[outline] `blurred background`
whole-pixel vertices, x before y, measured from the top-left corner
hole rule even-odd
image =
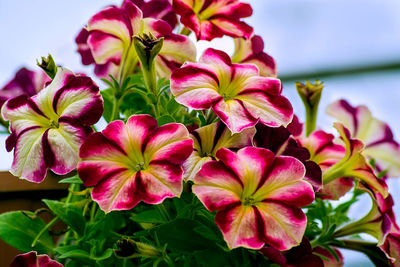
[[[390,124],[399,141],[400,134],[400,0],[340,0],[332,1],[310,0],[253,0],[243,2],[251,2],[255,14],[246,21],[255,28],[255,33],[263,37],[266,47],[266,51],[276,59],[280,77],[284,83],[284,93],[292,102],[296,113],[302,118],[304,114],[302,105],[295,90],[294,82],[307,79],[324,81],[325,87],[320,107],[319,125],[327,131],[331,128],[332,120],[323,113],[327,104],[340,98],[345,98],[355,105],[365,104],[369,107],[374,116]],[[0,45],[0,88],[9,80],[20,67],[25,66],[35,70],[36,59],[51,53],[58,64],[65,66],[76,72],[92,73],[92,67],[83,67],[80,62],[80,56],[76,53],[75,36],[91,16],[105,6],[111,4],[119,5],[121,1],[89,0],[81,1],[77,0],[61,1],[47,0],[21,1],[0,0],[0,34],[2,41]],[[346,266],[372,266],[363,255],[353,252],[344,251]],[[400,182],[392,179],[388,182],[396,203],[395,212],[400,215],[400,193]],[[4,145],[0,145],[0,170],[8,170],[12,161],[12,154],[5,151]],[[233,52],[233,42],[228,38],[214,40],[211,45],[229,53]],[[370,201],[366,197],[351,213],[355,218],[367,213],[370,207],[364,203]],[[211,44],[205,42],[198,43],[199,53]],[[0,144],[4,144],[6,134],[0,136]]]

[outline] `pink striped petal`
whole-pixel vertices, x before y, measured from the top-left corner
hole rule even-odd
[[[194,179],[194,184],[192,188],[193,191],[206,207],[208,210],[213,211],[227,208],[233,204],[240,204],[240,194],[243,189],[243,185],[239,178],[229,169],[220,162],[211,161],[204,164],[202,169],[197,174]]]
[[[171,34],[164,37],[163,46],[156,60],[156,70],[158,74],[162,77],[170,78],[171,73],[175,70],[182,66],[186,62],[192,62],[196,60],[196,49],[192,41],[188,37],[181,35]]]
[[[129,118],[126,125],[121,121],[115,121],[110,123],[106,129],[102,132],[105,137],[110,140],[114,143],[120,148],[128,154],[136,154],[141,152],[145,140],[148,135],[157,128],[157,122],[154,118],[149,115],[136,115]],[[135,157],[140,158],[140,155]]]
[[[65,122],[61,122],[58,129],[51,129],[43,136],[44,154],[47,167],[57,174],[63,175],[68,173],[75,169],[79,161],[78,152],[83,141],[93,130],[89,127],[77,127]]]
[[[245,247],[253,249],[259,249],[263,247],[265,242],[263,238],[263,233],[259,233],[259,229],[263,227],[260,219],[260,212],[254,207],[248,206],[238,205],[230,209],[226,209],[218,212],[215,218],[216,223],[221,230],[223,234],[224,238],[227,243],[229,248],[231,249],[239,247]]]
[[[54,96],[52,103],[55,112],[60,116],[60,121],[66,118],[71,121],[72,120],[84,125],[90,125],[96,123],[100,118],[103,112],[103,101],[98,86],[93,82],[91,78],[83,76],[74,76],[67,80],[63,87],[58,90]]]
[[[252,116],[249,113],[242,102],[236,99],[225,101],[222,99],[216,103],[212,108],[215,113],[221,120],[231,131],[233,133],[238,133],[247,128],[254,126],[258,122],[257,119]]]
[[[13,132],[17,135],[21,132],[28,128],[39,126],[40,127],[44,127],[48,125],[48,120],[41,110],[30,98],[25,95],[22,95],[15,98],[8,100],[2,107],[1,112],[1,116],[4,120],[8,121],[12,121],[11,127]]]
[[[318,197],[322,199],[338,200],[348,192],[354,187],[354,183],[352,179],[350,178],[342,177],[344,178],[339,178],[335,180],[324,185],[322,189],[318,191]]]
[[[230,18],[226,17],[215,16],[214,18],[209,21],[215,26],[225,35],[236,38],[239,37],[243,37],[247,39],[249,39],[253,33],[253,28],[246,23],[241,21],[234,21]]]
[[[112,173],[111,175],[102,180],[93,188],[92,193],[92,199],[97,202],[102,210],[106,212],[109,212],[113,210],[127,210],[132,208],[138,204],[141,200],[140,195],[142,185],[139,172],[133,172],[126,170],[121,170],[121,171]]]
[[[213,159],[210,157],[201,157],[197,151],[193,151],[191,155],[189,157],[183,164],[183,168],[184,172],[183,174],[183,178],[185,181],[189,180],[193,180],[195,176],[205,163],[210,161]]]
[[[261,217],[260,228],[264,230],[262,234],[265,235],[265,242],[280,250],[286,250],[301,243],[307,223],[307,218],[300,208],[285,204],[281,202],[269,201],[256,204],[259,212],[259,216]]]
[[[137,25],[131,22],[131,18],[135,22],[142,19],[142,12],[134,4],[126,2],[124,4],[126,8],[109,7],[101,11],[96,14],[89,20],[87,28],[89,32],[92,31],[96,31],[101,32],[112,35],[116,37],[126,44],[129,44],[131,40],[131,36],[135,33],[133,29],[132,24]],[[131,14],[131,17],[128,16]]]
[[[212,104],[222,98],[217,92],[218,86],[218,81],[217,74],[207,69],[207,65],[195,64],[187,64],[181,68],[174,71],[171,77],[171,92],[175,97],[176,101],[180,103],[195,109],[205,109],[211,107]]]
[[[235,38],[235,50],[232,56],[232,62],[237,63],[250,63],[254,64],[259,68],[261,76],[268,77],[277,77],[277,67],[274,59],[269,55],[263,52],[264,48],[264,43],[261,37],[255,34],[249,41],[243,38]]]
[[[174,164],[181,164],[189,157],[193,150],[193,141],[189,137],[188,131],[184,125],[176,123],[171,123],[162,126],[158,128],[156,132],[154,132],[146,138],[146,143],[142,146],[143,151],[144,159],[150,162],[163,161],[167,161]]]
[[[220,160],[236,174],[243,184],[246,184],[249,192],[255,192],[264,183],[265,175],[269,175],[270,168],[274,161],[275,155],[269,150],[262,148],[250,147],[246,147],[241,149],[236,153],[229,150],[225,148],[222,148],[217,151],[217,158]]]
[[[14,157],[12,165],[10,171],[13,175],[32,182],[39,183],[43,181],[46,175],[46,166],[43,154],[43,148],[42,137],[46,129],[39,127],[32,126],[34,127],[27,128],[19,133],[17,141],[14,150]]]
[[[240,148],[252,145],[252,139],[255,133],[255,128],[250,128],[246,129],[239,133],[232,134],[226,126],[222,122],[218,122],[196,129],[192,134],[192,138],[194,142],[193,146],[195,150],[185,162],[183,166],[184,168],[184,180],[193,180],[194,176],[200,169],[204,163],[209,161],[216,157],[216,152],[221,148]]]
[[[229,83],[232,77],[233,70],[233,66],[230,58],[225,52],[211,48],[207,48],[204,52],[199,61],[199,63],[205,64],[209,68],[213,70],[213,72],[217,74],[219,81],[219,86],[224,85]]]
[[[123,41],[115,36],[96,31],[91,33],[88,38],[87,43],[91,51],[92,56],[97,64],[105,64],[108,62],[112,62],[118,65],[120,63],[124,49],[126,49],[126,44],[123,43]]]
[[[141,181],[143,185],[141,189],[142,196],[144,202],[152,204],[158,204],[162,202],[165,198],[179,197],[182,191],[182,169],[176,165],[166,164],[151,163],[148,169],[140,172]]]
[[[268,199],[276,200],[291,205],[301,207],[310,204],[314,199],[314,192],[311,185],[303,180],[305,173],[305,167],[298,159],[287,156],[280,156],[275,158],[272,166],[267,178],[259,184],[257,192],[254,194],[254,198],[259,200]]]
[[[234,1],[219,0],[206,2],[201,0],[190,1],[180,0],[175,0],[173,3],[173,8],[175,12],[181,16],[181,22],[188,28],[195,32],[198,40],[211,40],[218,37],[222,37],[224,34],[235,37],[242,37],[249,38],[253,32],[252,28],[239,19],[250,16],[252,13],[252,9],[249,4],[241,3],[236,0]]]
[[[242,101],[245,108],[253,117],[259,119],[261,123],[269,126],[276,127],[282,125],[287,126],[291,121],[293,117],[293,110],[292,106],[288,100],[284,97],[280,95],[275,96],[271,96],[261,92],[254,92],[250,93],[242,93],[238,96],[236,98]]]

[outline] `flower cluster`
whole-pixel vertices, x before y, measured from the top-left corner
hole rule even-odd
[[[328,105],[327,113],[337,120],[334,124],[335,132],[331,133],[317,127],[316,120],[323,83],[297,83],[297,91],[305,105],[306,115],[304,124],[295,116],[291,102],[285,97],[274,59],[264,51],[264,42],[243,19],[250,16],[253,11],[250,5],[237,0],[124,0],[121,6],[109,6],[93,15],[76,37],[77,49],[84,65],[94,65],[94,72],[107,87],[102,90],[85,74],[76,74],[55,64],[51,56],[39,65],[45,72],[33,72],[23,69],[0,92],[2,122],[11,131],[5,145],[8,151],[14,150],[14,159],[10,172],[17,177],[38,183],[42,182],[50,170],[49,175],[67,175],[60,182],[70,184],[69,195],[61,201],[44,200],[54,218],[47,226],[38,216],[40,212],[8,213],[0,214],[0,223],[14,221],[28,224],[39,234],[19,233],[15,239],[7,237],[7,227],[0,228],[0,237],[24,252],[36,250],[16,257],[11,265],[61,266],[48,257],[37,253],[47,253],[68,266],[116,266],[157,265],[162,262],[170,266],[183,265],[203,266],[208,265],[231,266],[243,261],[243,265],[266,265],[274,263],[284,266],[342,266],[344,260],[339,248],[358,250],[368,255],[375,263],[399,266],[400,231],[393,210],[393,200],[385,180],[400,175],[400,147],[388,125],[372,116],[366,106],[353,107],[343,99]],[[192,32],[197,40],[210,40],[224,36],[231,36],[236,48],[232,55],[210,47],[196,61],[196,47],[189,37]],[[363,218],[351,221],[347,212],[362,194],[372,200],[372,208]],[[69,227],[56,248],[49,230],[58,219]],[[350,239],[354,234],[367,233],[376,239],[375,243]],[[108,124],[99,132],[95,125],[102,116]],[[331,205],[339,199],[344,203]],[[347,194],[350,200],[341,197]]]

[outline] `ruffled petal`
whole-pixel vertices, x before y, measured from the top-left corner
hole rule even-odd
[[[46,175],[46,166],[44,157],[43,152],[43,144],[42,139],[43,135],[46,131],[46,129],[39,127],[32,126],[34,127],[27,128],[19,133],[14,150],[14,157],[12,165],[10,171],[13,175],[32,182],[39,183],[43,181]]]
[[[232,208],[223,210],[217,213],[215,220],[216,223],[221,230],[229,248],[232,249],[238,247],[244,247],[252,249],[260,249],[264,244],[262,233],[259,232],[260,227],[262,227],[262,223],[261,218],[257,209],[253,207],[249,206],[237,205]]]
[[[270,201],[265,201],[256,205],[262,222],[260,228],[264,230],[265,242],[280,250],[286,250],[299,244],[303,237],[307,223],[307,218],[300,208],[288,205],[280,202]]]
[[[293,117],[293,110],[292,106],[288,100],[284,97],[280,95],[272,96],[268,95],[264,93],[254,91],[256,92],[250,92],[242,93],[238,96],[236,98],[242,101],[243,105],[250,114],[255,118],[259,119],[261,123],[270,126],[275,127],[283,125],[286,126],[290,123]]]
[[[229,207],[234,204],[240,204],[240,194],[243,186],[239,178],[229,169],[224,166],[221,162],[212,161],[204,164],[203,167],[197,174],[194,179],[194,183],[192,190],[207,208],[208,210],[213,211],[223,209]]]
[[[161,50],[156,60],[156,70],[160,77],[164,77],[169,78],[172,72],[182,66],[186,62],[192,62],[196,60],[196,49],[192,41],[188,37],[181,35],[171,34],[164,37],[163,45]]]
[[[247,110],[244,106],[243,102],[235,99],[226,101],[222,99],[216,103],[212,108],[215,113],[221,120],[230,130],[233,133],[238,133],[247,128],[253,127],[257,123],[257,119],[252,116]]]
[[[219,82],[218,79],[217,74],[209,70],[206,65],[196,64],[187,64],[181,68],[174,71],[171,77],[171,92],[175,97],[176,101],[180,103],[195,109],[203,109],[210,108],[212,104],[222,98],[218,93],[217,90]]]

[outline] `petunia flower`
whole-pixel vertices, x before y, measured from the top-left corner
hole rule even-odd
[[[390,195],[384,199],[381,194],[371,191],[367,191],[371,195],[372,203],[372,207],[370,211],[365,216],[358,220],[350,223],[344,226],[337,230],[333,233],[333,237],[341,237],[353,235],[363,233],[369,234],[374,237],[378,240],[378,245],[382,245],[387,235],[391,231],[392,227],[391,215],[393,215],[392,208],[394,204],[391,195]]]
[[[319,165],[323,173],[332,166],[340,161],[346,155],[346,150],[344,146],[334,143],[335,136],[320,130],[312,132],[308,137],[297,136],[297,140],[301,145],[303,147],[307,148],[310,154],[310,160]],[[341,177],[327,183],[325,183],[319,192],[318,197],[325,199],[337,200],[353,188],[353,181],[351,178]]]
[[[166,198],[180,196],[182,189],[182,169],[181,165],[189,156],[193,150],[193,141],[189,136],[187,129],[181,124],[173,123],[157,127],[157,121],[149,115],[136,115],[130,117],[125,125],[121,120],[111,122],[102,132],[96,133],[87,138],[81,147],[80,152],[81,162],[78,167],[79,176],[87,187],[93,187],[92,197],[106,213],[115,210],[125,210],[133,208],[141,201],[152,204],[159,204]]]
[[[117,77],[120,79],[132,73],[136,67],[139,61],[134,47],[132,41],[132,37],[136,35],[147,34],[152,33],[156,38],[164,37],[164,44],[159,54],[156,59],[156,70],[159,76],[164,77],[168,77],[174,69],[178,68],[186,61],[191,61],[195,60],[196,54],[195,46],[187,36],[174,34],[170,25],[166,22],[162,20],[150,18],[143,18],[143,12],[130,0],[125,0],[121,7],[111,6],[94,15],[89,21],[85,31],[81,31],[77,38],[78,50],[81,54],[83,63],[90,64],[92,61],[89,55],[91,55],[95,63],[108,71],[115,72],[115,66],[119,67]],[[98,69],[98,73],[104,73]]]
[[[176,13],[173,11],[172,7],[171,0],[131,0],[134,4],[142,10],[144,19],[145,18],[149,17],[151,18],[160,19],[165,21],[174,29],[178,22]]]
[[[235,48],[234,53],[232,56],[232,62],[237,63],[250,63],[254,64],[259,68],[261,76],[270,77],[277,77],[277,68],[275,60],[271,56],[264,52],[264,43],[260,35],[255,35],[250,38],[252,39],[236,38],[235,41]]]
[[[352,177],[357,179],[366,184],[376,192],[379,192],[385,199],[388,195],[388,188],[386,184],[383,180],[376,177],[371,167],[366,160],[362,153],[364,146],[360,140],[351,138],[350,132],[340,123],[335,123],[334,126],[338,131],[346,149],[346,153],[341,160],[326,170],[323,174],[323,183],[326,184],[340,177]]]
[[[397,232],[392,232],[387,235],[385,241],[380,247],[380,248],[386,255],[391,262],[391,266],[399,267],[400,265],[400,233],[399,231]]]
[[[22,95],[32,96],[38,93],[42,89],[43,89],[46,83],[52,81],[42,70],[34,71],[28,69],[24,67],[16,71],[14,78],[7,83],[4,87],[0,89],[0,107],[9,99]]]
[[[313,187],[316,192],[322,187],[322,172],[320,167],[314,161],[310,160],[310,153],[307,148],[301,147],[295,139],[291,134],[289,130],[290,123],[288,128],[282,127],[269,127],[259,123],[255,126],[257,131],[254,137],[254,142],[257,147],[262,147],[270,150],[278,156],[282,155],[295,157],[303,163],[306,169],[305,180],[309,182]]]
[[[279,79],[258,76],[260,71],[254,64],[233,64],[227,54],[221,51],[210,48],[208,48],[201,57],[199,63],[188,63],[179,69],[174,71],[171,77],[171,92],[175,97],[177,102],[194,109],[206,109],[211,108],[220,119],[225,123],[232,133],[236,133],[253,126],[258,122],[273,127],[286,126],[292,120],[293,114],[293,110],[289,101],[281,95],[282,87]]]
[[[173,8],[176,13],[181,16],[180,19],[181,23],[194,32],[198,40],[205,40],[209,41],[216,38],[226,35],[237,38],[238,37],[250,38],[253,32],[253,28],[239,19],[251,16],[253,11],[250,5],[236,0],[173,0]]]
[[[194,150],[190,156],[185,162],[183,166],[184,170],[184,180],[192,180],[197,173],[206,162],[216,159],[216,153],[220,148],[239,149],[246,146],[251,146],[253,137],[256,132],[254,128],[248,128],[239,133],[232,134],[224,124],[220,122],[216,122],[197,129],[192,132],[191,137],[194,142],[193,144]]]
[[[268,149],[253,147],[246,147],[241,149],[236,153],[223,147],[217,151],[217,158],[221,161],[212,161],[205,163],[194,179],[193,191],[209,211],[217,211],[215,222],[221,230],[225,240],[230,248],[243,247],[255,249],[260,249],[266,244],[280,250],[286,250],[299,244],[303,237],[307,222],[306,216],[299,207],[310,204],[314,199],[314,192],[311,185],[303,180],[305,172],[305,167],[300,161],[292,157],[284,156],[276,156]]]
[[[96,64],[89,46],[87,42],[89,35],[89,33],[86,28],[82,28],[78,34],[75,39],[77,46],[77,51],[80,55],[82,64],[86,66],[89,65],[94,64],[94,72],[97,77],[102,78],[109,78],[108,74],[114,77],[118,75],[119,68],[116,64],[111,61],[107,62],[103,64]]]
[[[36,251],[32,251],[27,253],[17,255],[13,260],[10,265],[10,267],[63,267],[63,265],[54,260],[52,260],[48,255],[44,254],[38,256]]]
[[[78,153],[79,148],[83,141],[92,131],[90,126],[99,120],[103,112],[103,102],[97,86],[89,77],[75,75],[67,69],[58,68],[57,74],[51,83],[36,95],[30,98],[24,95],[8,100],[3,106],[1,111],[2,117],[10,122],[10,129],[11,133],[6,142],[7,151],[14,149],[14,158],[10,172],[14,175],[27,180],[38,183],[45,179],[47,168],[58,174],[65,174],[75,169],[79,160]]]
[[[378,171],[387,171],[387,175],[390,177],[396,177],[400,176],[400,146],[394,139],[393,133],[388,125],[384,122],[373,117],[371,113],[367,107],[362,105],[355,107],[351,106],[346,100],[339,100],[329,105],[327,109],[327,113],[335,118],[340,122],[344,124],[345,127],[349,129],[351,137],[361,140],[366,145],[362,153],[364,155],[369,159],[373,159],[375,160]]]

